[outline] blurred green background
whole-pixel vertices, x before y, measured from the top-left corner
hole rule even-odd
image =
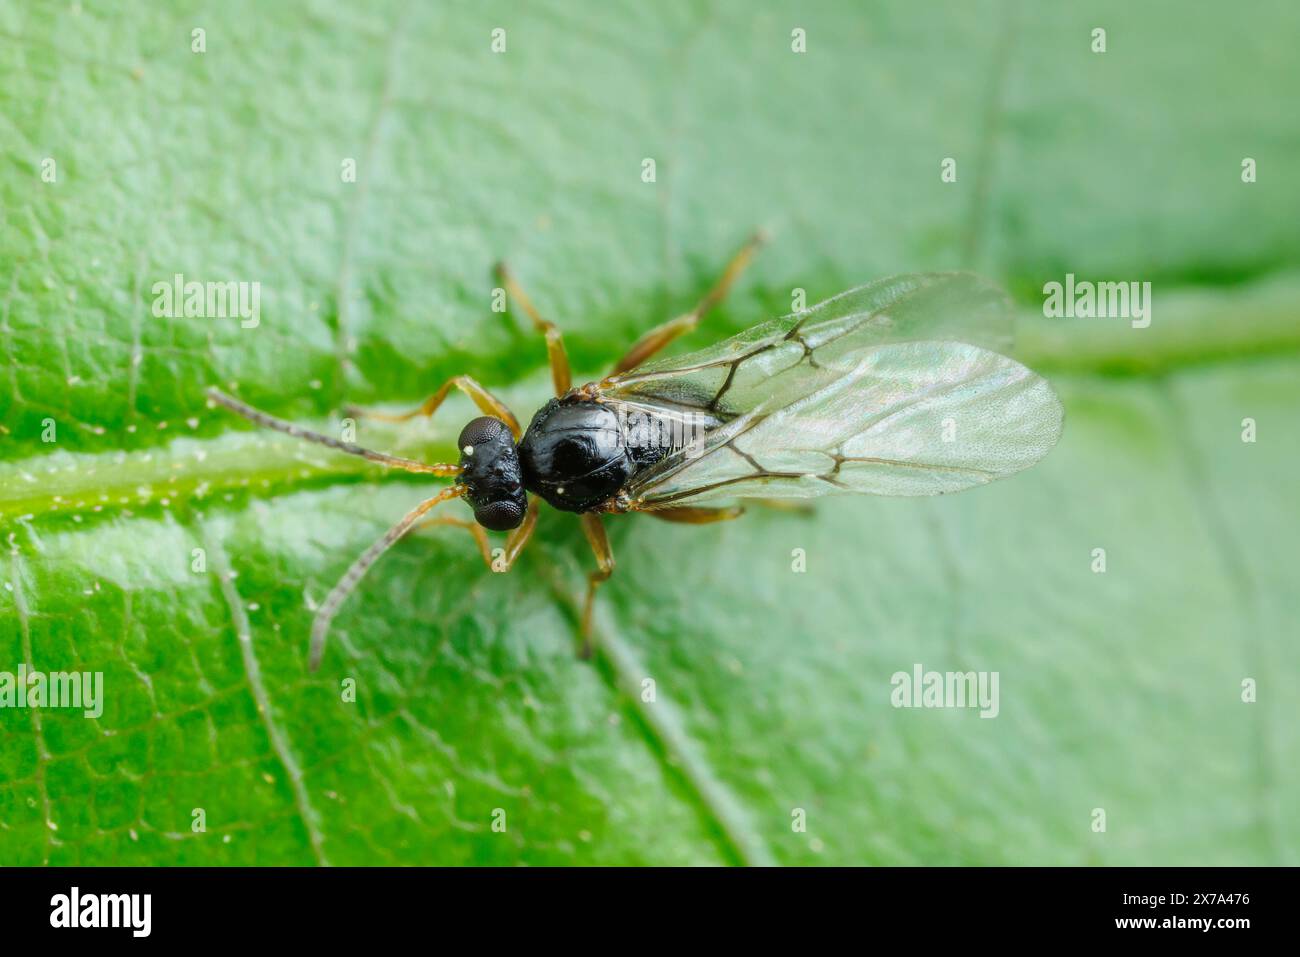
[[[1300,377],[1300,129],[1295,120],[1300,10],[1294,3],[344,3],[33,3],[0,4],[0,669],[104,671],[104,715],[0,709],[0,864],[716,864],[1300,864],[1295,558]],[[463,531],[439,528],[395,548],[341,613],[321,672],[305,670],[310,609],[359,551],[429,489],[257,432],[203,403],[209,384],[333,431],[343,402],[410,405],[453,374],[471,372],[527,417],[548,395],[544,347],[513,318],[491,312],[492,261],[505,256],[542,310],[561,324],[579,380],[601,373],[642,330],[694,302],[746,234],[761,224],[776,238],[689,348],[788,310],[796,287],[812,302],[890,272],[969,267],[1004,283],[1016,299],[1020,358],[1050,378],[1068,408],[1064,440],[1039,467],[993,486],[934,501],[828,499],[811,515],[761,510],[736,523],[694,529],[633,518],[608,523],[620,568],[601,596],[596,661],[575,659],[574,608],[592,559],[571,517],[545,511],[534,543],[509,576],[488,573]],[[1001,715],[892,709],[890,675],[913,667],[1000,672]],[[1155,300],[1149,329],[1117,319],[1044,319],[1041,286],[1070,272],[1082,279],[1151,281]],[[179,272],[189,279],[261,282],[261,323],[153,317],[151,285]],[[361,429],[365,444],[445,458],[470,406],[456,400],[430,426]]]

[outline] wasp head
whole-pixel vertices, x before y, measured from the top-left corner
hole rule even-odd
[[[517,528],[523,520],[527,505],[518,455],[509,427],[499,419],[484,416],[472,420],[463,429],[458,440],[460,451],[461,482],[466,488],[465,498],[473,509],[475,521],[488,530],[507,530]]]

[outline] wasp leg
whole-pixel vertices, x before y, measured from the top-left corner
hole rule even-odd
[[[744,514],[745,509],[739,506],[725,507],[708,507],[683,506],[661,509],[647,509],[639,512],[664,521],[689,524],[707,524],[735,519]]]
[[[590,657],[592,652],[591,639],[591,624],[595,593],[598,586],[612,576],[615,565],[614,557],[600,516],[593,512],[580,515],[583,530],[598,562],[598,569],[588,574],[588,587],[581,619],[580,634],[582,641],[580,656],[585,659]]]
[[[427,519],[415,527],[414,531],[421,531],[432,526],[444,525],[465,528],[474,539],[485,562],[491,567],[491,551],[490,542],[483,527],[472,521],[448,516],[439,516]]]
[[[704,316],[724,298],[735,281],[752,260],[758,249],[766,239],[766,235],[761,231],[754,234],[728,264],[719,280],[691,311],[664,323],[650,330],[638,339],[612,370],[611,376],[632,370],[679,337],[693,330]]]
[[[449,516],[438,516],[427,519],[415,528],[420,529],[436,525],[447,525],[465,528],[473,537],[486,564],[490,570],[497,572],[507,572],[531,537],[536,524],[538,512],[537,499],[529,501],[529,506],[522,523],[508,534],[502,555],[494,559],[490,543],[484,528],[474,522]]]
[[[542,317],[514,278],[505,263],[498,263],[496,267],[496,275],[504,285],[510,297],[520,306],[530,319],[536,331],[544,335],[546,340],[550,367],[556,396],[562,396],[571,390],[571,374],[561,332],[556,325]]]
[[[391,422],[403,422],[419,416],[431,417],[444,401],[452,388],[457,388],[471,398],[479,409],[485,414],[504,421],[518,441],[522,433],[517,419],[507,406],[473,378],[462,374],[447,381],[419,407],[409,412],[400,414],[389,414],[347,406],[346,414]]]
[[[532,498],[529,502],[527,511],[521,525],[508,534],[503,555],[498,564],[488,563],[493,571],[507,571],[531,538],[537,521],[538,513],[538,499]]]

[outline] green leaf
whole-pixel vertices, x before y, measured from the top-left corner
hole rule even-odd
[[[0,864],[777,863],[1297,864],[1297,744],[1295,412],[1300,395],[1300,185],[1292,93],[1300,84],[1294,3],[1211,8],[1173,4],[607,4],[236,3],[171,7],[86,1],[0,7],[0,670],[103,672],[103,714],[0,707]],[[889,272],[970,267],[1000,280],[1017,296],[1021,357],[1050,377],[1067,405],[1066,436],[1044,463],[1010,481],[935,501],[828,499],[809,514],[756,508],[740,522],[693,528],[636,517],[608,522],[619,570],[599,596],[595,661],[576,658],[575,609],[593,560],[571,516],[544,511],[537,538],[509,576],[488,572],[463,531],[438,526],[395,547],[340,613],[321,672],[305,669],[311,610],[354,557],[432,487],[278,435],[260,435],[203,400],[208,385],[333,432],[343,403],[411,406],[452,375],[472,373],[526,418],[548,395],[544,345],[514,317],[492,311],[492,262],[506,257],[541,310],[561,324],[579,380],[602,373],[645,328],[690,306],[756,225],[776,238],[692,345],[824,297]],[[1042,286],[1065,276],[1154,283],[1152,322],[1043,318]],[[891,676],[914,668],[999,673],[1000,713],[893,708]],[[260,320],[155,317],[155,282],[260,282]],[[361,428],[362,443],[441,461],[472,407],[454,399],[427,425]]]

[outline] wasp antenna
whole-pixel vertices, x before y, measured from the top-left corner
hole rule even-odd
[[[416,524],[428,511],[441,502],[464,495],[467,489],[462,485],[453,485],[437,495],[420,503],[359,556],[329,593],[317,612],[311,631],[309,659],[309,667],[313,672],[318,669],[331,623],[337,612],[372,565]]]
[[[212,401],[259,425],[308,441],[319,444],[378,463],[412,472],[445,476],[458,476],[461,470],[459,465],[442,463],[424,463],[372,450],[303,428],[293,423],[257,409],[215,388],[209,389],[207,394]]]

